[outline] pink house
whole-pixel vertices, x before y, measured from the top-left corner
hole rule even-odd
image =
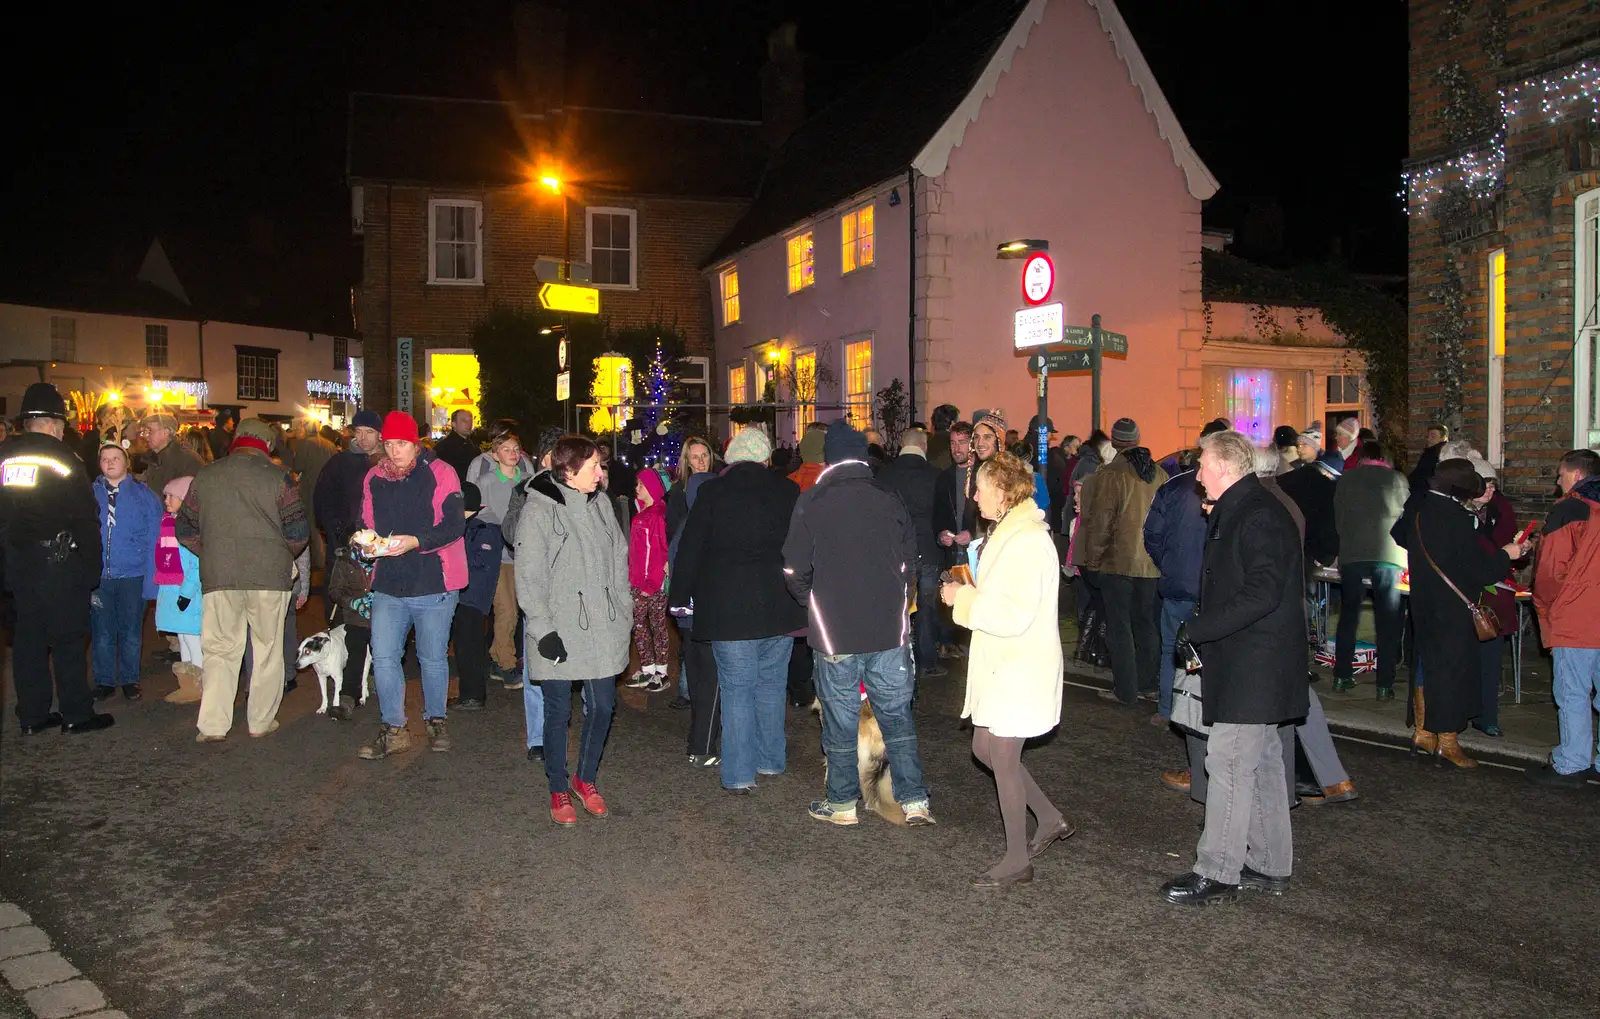
[[[777,151],[751,207],[704,265],[714,300],[716,368],[720,394],[733,404],[760,401],[770,378],[775,401],[817,404],[778,415],[778,438],[791,440],[808,417],[870,419],[874,393],[899,378],[912,395],[912,417],[925,420],[936,404],[1002,409],[1014,428],[1022,428],[1035,408],[1035,382],[1013,344],[1013,314],[1022,306],[1020,261],[996,259],[998,245],[1017,238],[1046,239],[1058,273],[1051,301],[1064,301],[1066,323],[1088,325],[1092,313],[1128,338],[1129,356],[1104,362],[1104,426],[1124,415],[1139,420],[1147,446],[1162,452],[1192,441],[1203,422],[1203,348],[1207,337],[1201,289],[1201,204],[1219,185],[1191,147],[1112,0],[993,0],[810,119]],[[1063,431],[1084,434],[1092,427],[1087,373],[1051,377],[1051,416]]]

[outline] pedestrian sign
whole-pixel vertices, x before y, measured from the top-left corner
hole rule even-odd
[[[1092,326],[1065,325],[1062,330],[1062,338],[1057,342],[1062,345],[1084,348],[1092,347]],[[1126,335],[1101,329],[1102,352],[1115,356],[1126,357],[1128,353],[1128,339]]]
[[[545,283],[540,287],[538,297],[542,307],[549,310],[583,314],[600,314],[600,294],[597,288],[554,283]]]
[[[1047,368],[1050,374],[1075,371],[1088,371],[1092,369],[1092,360],[1091,351],[1078,349],[1065,351],[1054,351],[1034,355],[1028,359],[1028,369],[1031,374],[1038,374],[1042,365]]]

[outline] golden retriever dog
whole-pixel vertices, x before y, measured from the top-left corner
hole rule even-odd
[[[858,774],[863,806],[893,824],[903,826],[907,823],[904,811],[894,798],[885,742],[879,725],[867,700],[861,700],[858,727]],[[820,718],[821,708],[820,701],[814,699],[810,710]],[[825,781],[828,764],[824,756]]]

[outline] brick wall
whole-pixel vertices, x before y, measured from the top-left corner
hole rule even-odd
[[[413,336],[416,355],[413,404],[419,415],[424,404],[424,350],[468,347],[472,326],[496,303],[537,307],[536,257],[563,255],[561,200],[553,196],[534,196],[522,189],[465,190],[367,183],[365,192],[364,267],[360,298],[364,337],[366,404],[382,413],[396,404],[394,337]],[[637,210],[637,290],[602,290],[602,314],[616,325],[674,323],[684,332],[692,353],[711,354],[711,303],[697,266],[743,211],[741,202],[609,196],[592,204]],[[483,202],[483,286],[428,283],[428,200],[435,198],[468,199]],[[582,200],[572,197],[569,224],[572,259],[586,257],[586,219]]]
[[[1500,187],[1480,196],[1435,198],[1425,210],[1412,201],[1409,220],[1410,447],[1418,452],[1428,423],[1447,417],[1443,337],[1459,329],[1464,357],[1461,409],[1452,424],[1460,436],[1488,454],[1488,255],[1498,247],[1506,250],[1506,336],[1503,487],[1523,512],[1538,512],[1549,502],[1555,461],[1573,440],[1574,196],[1600,184],[1592,138],[1599,132],[1583,118],[1551,126],[1536,118],[1517,118],[1505,137],[1506,161]],[[1501,124],[1499,90],[1532,77],[1558,71],[1600,54],[1600,18],[1592,0],[1410,0],[1410,161],[1412,168],[1482,149]]]

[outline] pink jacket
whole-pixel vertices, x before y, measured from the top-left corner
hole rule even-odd
[[[668,551],[668,542],[665,519],[665,490],[659,474],[652,469],[646,468],[637,477],[652,497],[652,503],[634,516],[630,529],[629,560],[629,578],[631,587],[646,595],[653,595],[661,591],[665,580]]]

